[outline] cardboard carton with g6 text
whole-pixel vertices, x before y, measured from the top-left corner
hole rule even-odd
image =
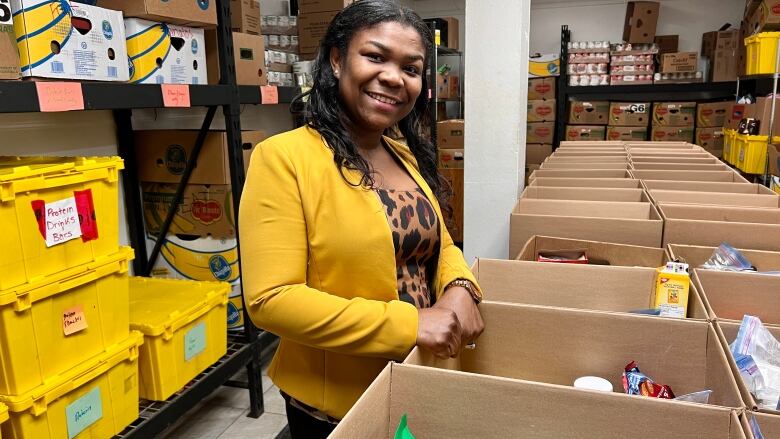
[[[198,29],[148,21],[140,19],[131,18],[125,20],[125,27],[127,34],[127,49],[130,62],[130,83],[152,83],[191,84],[195,85],[207,84],[206,46],[204,33],[203,29]]]
[[[630,126],[647,127],[650,120],[650,103],[642,102],[633,103],[625,102],[611,102],[610,109],[609,126]]]

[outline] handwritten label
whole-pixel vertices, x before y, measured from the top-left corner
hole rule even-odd
[[[35,82],[38,97],[40,112],[56,112],[78,110],[84,110],[85,106],[83,96],[81,83],[73,82]]]
[[[63,311],[63,330],[65,337],[88,328],[87,320],[83,310],[83,305],[78,305]]]
[[[206,327],[205,323],[200,323],[188,331],[185,335],[184,341],[185,357],[185,361],[189,361],[196,356],[205,350],[206,344]]]
[[[45,237],[47,248],[82,236],[75,197],[70,197],[65,199],[45,204],[44,214],[45,228]]]
[[[72,439],[102,418],[102,400],[99,386],[95,388],[66,407],[68,439]]]
[[[268,105],[278,104],[278,86],[260,86],[261,96],[261,103]]]
[[[191,106],[189,86],[185,84],[161,84],[164,107],[182,107],[187,108]]]

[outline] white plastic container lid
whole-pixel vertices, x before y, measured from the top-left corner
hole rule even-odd
[[[585,376],[577,379],[574,383],[574,387],[577,388],[593,390],[605,392],[613,392],[613,386],[610,382],[605,379],[599,377],[593,376]]]

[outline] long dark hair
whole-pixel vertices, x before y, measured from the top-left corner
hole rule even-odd
[[[339,88],[330,61],[331,48],[335,48],[345,57],[352,37],[359,31],[386,22],[395,22],[411,27],[417,31],[425,45],[426,61],[432,56],[433,42],[431,31],[416,12],[391,0],[358,0],[338,13],[331,22],[323,39],[313,65],[313,87],[309,93],[305,111],[307,124],[318,131],[334,154],[334,160],[348,184],[372,187],[374,182],[369,163],[358,153],[358,148],[349,135],[342,121],[344,110],[339,98]],[[409,114],[397,123],[397,129],[406,139],[407,144],[416,159],[421,174],[442,204],[446,204],[447,188],[437,171],[435,147],[425,138],[425,132],[429,126],[428,105],[428,78],[422,73],[422,90]],[[350,182],[344,175],[344,168],[359,171],[362,176],[358,183]]]

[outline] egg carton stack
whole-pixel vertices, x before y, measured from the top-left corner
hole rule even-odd
[[[610,43],[606,41],[577,41],[568,43],[568,66],[567,70],[568,78],[568,82],[570,86],[590,86],[609,85]]]
[[[617,43],[612,45],[610,55],[611,53],[610,83],[613,85],[630,85],[653,84],[655,70],[654,57],[658,52],[658,47],[655,43],[647,44]]]
[[[292,65],[299,61],[298,21],[296,16],[268,16],[262,16],[261,23],[261,30],[263,34],[266,49],[265,53],[266,63],[268,67],[268,85],[294,86],[293,70]]]

